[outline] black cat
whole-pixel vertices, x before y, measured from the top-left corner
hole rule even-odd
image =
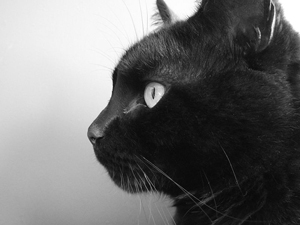
[[[98,159],[106,168],[114,182],[126,191],[133,193],[155,191],[166,194],[173,199],[176,210],[175,220],[177,225],[300,225],[300,47],[298,35],[285,20],[279,3],[275,0],[203,0],[195,14],[185,21],[178,21],[173,13],[162,0],[157,0],[158,12],[163,24],[160,28],[129,48],[123,56],[113,73],[113,92],[110,102],[90,127],[88,133]]]

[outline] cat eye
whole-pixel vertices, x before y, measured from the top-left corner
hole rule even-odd
[[[146,103],[146,105],[150,108],[152,108],[158,103],[165,93],[165,87],[159,83],[153,82],[151,83],[150,83],[146,86],[144,94],[144,99]]]

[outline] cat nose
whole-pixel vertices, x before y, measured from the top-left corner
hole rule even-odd
[[[104,133],[102,129],[97,126],[97,124],[93,124],[88,128],[88,132],[87,135],[90,141],[93,145],[95,145],[97,140],[103,138],[104,134],[102,133]]]
[[[94,145],[96,144],[97,140],[104,138],[106,129],[114,119],[116,119],[123,111],[123,107],[119,103],[119,101],[110,101],[106,108],[101,111],[101,112],[98,116],[93,122],[88,129],[88,131],[87,135],[91,143]]]

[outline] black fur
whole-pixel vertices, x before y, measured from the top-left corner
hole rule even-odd
[[[203,0],[196,14],[186,21],[172,21],[164,14],[165,25],[128,49],[115,69],[113,76],[113,95],[108,105],[89,128],[89,137],[92,141],[97,158],[105,166],[115,183],[130,193],[154,191],[163,193],[174,199],[174,205],[177,209],[175,219],[177,225],[300,225],[300,47],[298,35],[285,20],[279,2],[267,0]],[[146,106],[143,96],[146,85],[153,80],[166,86],[166,93],[156,106],[150,109]],[[167,14],[168,9],[158,10]],[[168,7],[161,3],[159,7]]]

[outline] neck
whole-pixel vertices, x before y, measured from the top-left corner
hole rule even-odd
[[[297,206],[300,202],[295,202],[295,195],[297,194],[286,187],[277,190],[277,193],[272,193],[267,190],[266,185],[263,181],[256,181],[255,183],[251,182],[246,183],[246,182],[239,187],[233,187],[217,192],[211,192],[205,195],[200,195],[196,192],[195,192],[176,197],[174,205],[177,209],[175,217],[176,225],[196,225],[200,224],[213,225],[222,225],[226,224],[231,225],[265,225],[295,225],[300,223],[300,211]],[[292,200],[292,195],[294,195]]]

